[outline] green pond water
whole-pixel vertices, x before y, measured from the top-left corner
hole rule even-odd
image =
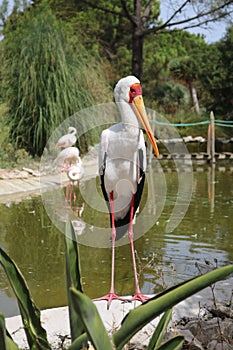
[[[141,290],[146,294],[156,293],[167,287],[195,276],[212,268],[233,262],[233,166],[232,162],[219,162],[213,166],[206,164],[193,164],[192,172],[184,167],[177,172],[173,164],[163,161],[161,167],[153,166],[147,178],[144,194],[140,208],[142,212],[137,225],[137,218],[135,228],[136,236],[135,245]],[[12,201],[0,204],[0,245],[13,259],[21,270],[27,282],[33,298],[38,307],[42,309],[67,305],[65,267],[64,236],[54,223],[52,216],[45,209],[40,196],[35,196],[30,199],[15,203],[12,195]],[[77,202],[82,204],[82,194],[87,197],[87,203],[80,221],[89,224],[80,234],[80,252],[83,287],[86,294],[92,298],[105,294],[109,291],[111,260],[111,252],[109,240],[110,234],[108,213],[96,210],[104,204],[98,198],[94,201],[95,193],[94,188],[100,193],[97,178],[82,183],[81,193],[77,193]],[[115,284],[116,292],[121,295],[131,295],[134,291],[134,280],[127,234],[116,249]],[[18,314],[18,307],[7,280],[4,270],[0,267],[0,309],[6,317]],[[56,201],[55,211],[58,220],[64,221],[62,214],[65,210],[64,203],[59,203],[51,190],[42,200],[47,201],[49,197],[53,206]],[[96,236],[95,229],[104,226],[107,239],[101,243],[101,237]],[[179,188],[181,204],[174,213],[172,212],[177,203]],[[192,180],[192,191],[189,199],[185,191],[190,191],[190,180]],[[173,229],[167,230],[170,222]],[[184,185],[188,178],[188,186]],[[101,248],[107,244],[108,248]]]

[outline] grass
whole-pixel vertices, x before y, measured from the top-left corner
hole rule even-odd
[[[5,168],[10,169],[21,166],[32,168],[34,170],[38,169],[40,160],[37,158],[33,158],[23,149],[15,150],[12,144],[8,142],[9,132],[9,127],[5,123],[5,116],[8,110],[8,109],[5,103],[0,103],[0,131],[1,129],[0,138],[0,168]]]
[[[105,101],[99,101],[99,96],[104,96],[104,99],[110,100],[108,94],[109,90],[100,58],[88,52],[81,43],[68,29],[63,22],[57,20],[50,10],[42,14],[34,8],[34,16],[31,12],[23,17],[13,33],[9,33],[3,45],[3,52],[4,56],[2,74],[4,85],[5,99],[10,107],[5,119],[9,126],[9,137],[13,145],[17,148],[24,148],[32,155],[41,156],[47,141],[52,133],[64,120],[80,110]],[[89,143],[89,139],[85,139],[85,135],[79,147],[82,152]],[[91,136],[92,138],[97,130],[93,130]]]
[[[6,114],[8,109],[6,105],[7,104],[2,103],[1,105],[0,103],[0,127],[1,131],[0,136],[0,150],[2,150],[3,146],[5,143],[7,139],[8,135],[8,129],[6,125],[4,125],[4,117]]]

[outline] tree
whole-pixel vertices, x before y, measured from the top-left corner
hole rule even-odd
[[[190,56],[186,56],[172,62],[172,65],[171,70],[174,76],[177,78],[185,81],[187,86],[188,86],[192,102],[192,104],[196,113],[196,114],[200,115],[200,108],[196,89],[193,83],[194,81],[197,77],[198,71],[197,71],[199,67],[195,57]]]
[[[232,97],[233,85],[233,26],[229,26],[225,35],[219,42],[213,44],[208,47],[208,52],[206,52],[204,69],[200,79],[206,91],[208,91],[208,95],[206,97],[209,109],[214,111],[218,115],[222,116],[226,119],[233,120],[233,115],[232,111],[233,101]],[[228,132],[232,132],[231,129],[230,127]]]
[[[7,14],[9,2],[8,0],[3,0],[0,6],[0,34],[2,31],[7,18]]]
[[[221,105],[223,108],[224,114],[226,118],[233,120],[233,115],[232,111],[233,105],[233,100],[232,96],[233,88],[233,26],[229,27],[225,36],[217,45],[218,48],[221,53],[222,65],[222,69],[223,67],[225,71],[224,78],[224,84],[222,84],[222,95],[221,93],[222,98]]]
[[[200,109],[198,97],[196,88],[195,84],[199,82],[204,69],[205,69],[205,59],[204,59],[208,45],[207,45],[202,37],[198,37],[187,32],[182,34],[182,41],[183,47],[185,51],[183,55],[171,60],[170,64],[170,71],[173,77],[184,82],[189,89],[192,105],[197,115],[200,115]]]
[[[153,33],[163,33],[169,30],[182,30],[208,24],[217,21],[230,15],[233,10],[233,0],[228,0],[220,1],[216,0],[206,1],[199,0],[193,1],[189,0],[177,1],[175,5],[169,0],[167,2],[167,6],[174,11],[172,11],[169,18],[163,23],[159,20],[160,6],[159,0],[133,0],[135,1],[118,0],[107,2],[104,0],[98,2],[98,3],[92,0],[80,0],[75,2],[80,9],[83,5],[86,9],[90,7],[97,11],[106,13],[109,16],[113,16],[117,17],[121,20],[127,21],[131,28],[131,34],[132,42],[131,46],[132,52],[131,58],[132,62],[132,73],[140,79],[142,78],[143,70],[143,43],[145,37]]]
[[[172,82],[166,82],[166,83],[157,87],[154,91],[154,97],[158,102],[158,106],[163,108],[163,112],[173,115],[177,113],[182,106],[187,106],[189,101],[189,96],[187,90],[188,89],[183,86],[185,85],[170,83]]]

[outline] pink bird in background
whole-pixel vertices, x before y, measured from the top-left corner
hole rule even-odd
[[[73,146],[75,144],[77,139],[76,135],[77,131],[76,128],[72,127],[70,127],[68,128],[68,132],[67,134],[62,136],[58,141],[56,145],[56,148],[65,148]]]

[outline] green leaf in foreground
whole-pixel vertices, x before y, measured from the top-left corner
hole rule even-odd
[[[87,344],[88,340],[88,337],[86,333],[83,334],[74,340],[70,346],[69,345],[68,350],[78,350],[82,349],[84,344]]]
[[[0,349],[3,350],[19,350],[18,346],[16,345],[8,333],[5,326],[5,320],[3,315],[0,311]]]
[[[114,350],[107,332],[96,307],[90,298],[73,288],[71,288],[71,295],[73,302],[73,304],[78,311],[82,320],[84,326],[90,340],[95,350]]]
[[[147,350],[152,350],[157,349],[160,345],[162,341],[162,339],[165,333],[167,327],[170,321],[172,314],[172,309],[169,309],[164,313],[155,330],[150,340]]]
[[[169,340],[165,343],[161,345],[158,349],[159,350],[179,350],[183,344],[184,340],[184,337],[180,335],[177,335]],[[156,347],[155,349],[157,349]]]
[[[67,222],[66,225],[65,239],[66,259],[66,272],[67,286],[67,290],[69,309],[69,317],[70,321],[71,337],[72,341],[79,337],[84,331],[83,325],[79,315],[73,305],[73,300],[70,295],[70,288],[73,287],[81,292],[82,292],[81,277],[78,245],[75,238],[75,233],[71,222]]]
[[[117,350],[122,349],[125,344],[142,328],[151,321],[162,313],[171,308],[183,300],[216,282],[225,278],[233,272],[233,265],[228,265],[192,279],[168,290],[156,296],[128,313],[122,322],[122,326],[113,336],[113,340]]]
[[[4,317],[2,313],[0,313],[0,349],[5,350],[7,349],[6,340],[6,335],[5,322]]]
[[[81,271],[80,266],[79,255],[78,244],[76,240],[75,234],[72,223],[70,221],[66,223],[66,233],[65,237],[66,251],[66,271],[68,276],[67,277],[69,284],[69,285],[74,287],[81,292],[83,292],[82,288],[81,279]]]
[[[20,271],[16,265],[6,253],[0,247],[0,263],[3,267],[6,273],[12,288],[17,299],[20,310],[25,331],[30,348],[33,349],[42,350],[51,349],[51,348],[47,340],[46,332],[41,325],[40,316],[40,312],[34,303],[32,299],[28,288],[26,282],[23,277]]]

